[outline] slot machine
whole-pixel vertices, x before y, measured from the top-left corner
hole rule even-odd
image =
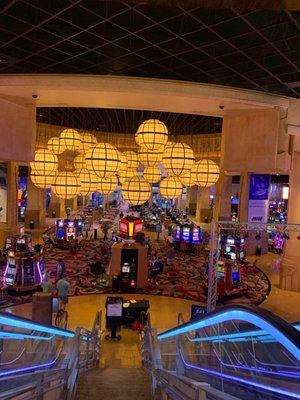
[[[72,236],[75,240],[76,234],[76,229],[74,225],[74,221],[69,221],[67,222],[66,223],[66,240],[69,241]]]
[[[5,269],[4,276],[4,281],[5,285],[9,286],[13,286],[15,284],[17,273],[17,269],[15,255],[13,251],[9,251],[8,253],[6,271]]]

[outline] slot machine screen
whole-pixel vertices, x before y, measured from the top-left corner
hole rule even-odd
[[[236,271],[232,272],[232,282],[234,283],[238,283],[240,280],[240,275],[239,271]]]
[[[235,253],[231,253],[230,256],[232,260],[236,260],[236,254]]]
[[[223,265],[218,265],[217,268],[217,278],[221,278],[224,277],[225,271],[225,266]]]
[[[196,244],[200,243],[200,233],[198,228],[193,228],[193,232],[192,241],[195,245]]]
[[[226,246],[225,249],[226,253],[230,253],[231,249],[231,247],[230,246]]]
[[[57,238],[63,240],[64,238],[64,228],[58,228],[57,231]]]
[[[18,251],[22,252],[26,250],[26,246],[25,239],[19,239],[16,243],[16,251]]]
[[[241,251],[240,254],[240,258],[241,260],[245,258],[245,254],[244,251]]]
[[[68,227],[67,230],[67,238],[70,238],[71,236],[75,237],[75,228],[71,227]]]
[[[25,284],[34,284],[34,263],[32,259],[28,259],[24,261],[23,269],[24,283]]]
[[[177,226],[175,231],[174,240],[176,241],[180,241],[181,230],[180,226]]]
[[[183,227],[183,229],[182,238],[184,242],[188,242],[189,244],[190,240],[190,228],[188,227]]]
[[[227,244],[230,245],[234,245],[235,243],[234,238],[227,238]]]

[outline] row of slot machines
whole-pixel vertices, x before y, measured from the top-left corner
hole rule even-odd
[[[173,240],[176,244],[177,243],[183,242],[187,244],[194,244],[192,245],[200,244],[203,240],[203,234],[200,228],[196,226],[192,225],[177,225],[174,230],[173,233]]]
[[[70,219],[60,219],[56,221],[56,234],[55,236],[57,241],[69,241],[71,237],[72,238],[75,238],[79,236],[82,236],[83,226],[83,221],[80,219],[68,220]]]

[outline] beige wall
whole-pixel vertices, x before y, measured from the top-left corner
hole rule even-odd
[[[29,161],[33,159],[36,138],[35,136],[36,132],[35,123],[35,106],[31,105],[24,105],[11,102],[0,98],[0,136],[1,140],[0,151],[0,159],[4,160],[23,161]]]

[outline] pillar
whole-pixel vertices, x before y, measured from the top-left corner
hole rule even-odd
[[[7,227],[8,231],[15,234],[19,232],[18,223],[18,183],[18,163],[14,162],[8,162],[7,181]]]
[[[195,185],[187,188],[187,193],[186,206],[188,209],[188,213],[191,215],[196,215],[197,200],[198,186]]]
[[[199,186],[198,190],[197,197],[196,220],[200,222],[205,222],[205,218],[207,218],[209,222],[211,221],[212,217],[212,211],[210,207],[210,188],[200,188]]]
[[[25,228],[29,228],[30,221],[33,221],[35,228],[43,228],[45,225],[45,209],[46,205],[45,200],[45,189],[40,189],[35,186],[29,178],[28,182],[28,186],[27,190],[28,194],[27,198],[28,200],[26,212],[25,223]]]
[[[238,219],[239,222],[248,222],[248,217],[249,197],[249,191],[250,177],[250,173],[246,172],[244,172],[240,174],[240,183],[239,198]]]
[[[231,206],[232,184],[232,176],[221,173],[219,180],[216,185],[216,191],[214,207],[213,214],[213,219],[221,221],[231,221]]]
[[[66,218],[65,201],[65,200],[58,198],[52,191],[51,198],[51,199],[48,211],[48,215],[51,219],[53,211],[55,214],[55,218]]]
[[[298,240],[299,232],[289,232],[290,239],[286,240],[284,253],[280,273],[280,288],[288,290],[300,292],[300,241]],[[293,224],[300,224],[300,146],[300,139],[298,139],[299,143],[299,151],[294,151],[292,158],[292,168],[290,172],[289,186],[288,215],[288,223]]]

